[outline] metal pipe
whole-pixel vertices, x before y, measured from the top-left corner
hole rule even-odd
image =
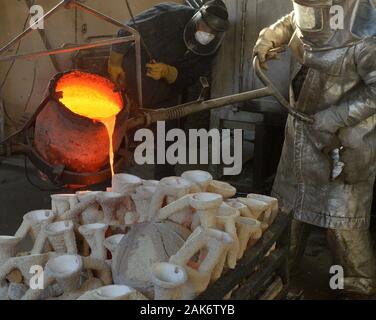
[[[200,112],[222,107],[229,105],[265,97],[272,95],[274,94],[270,88],[266,87],[266,88],[259,89],[238,94],[231,95],[206,101],[197,101],[165,109],[152,110],[145,115],[129,119],[122,126],[123,132],[137,127],[148,126],[153,123],[160,121],[165,121],[183,118],[189,115]]]
[[[100,12],[96,10],[74,0],[75,1],[72,1],[71,5],[76,7],[82,10],[83,11],[88,13],[109,23],[117,26],[124,29],[133,35],[134,35],[138,34],[137,30],[134,29],[125,24],[124,24],[119,21]]]
[[[314,123],[314,118],[306,114],[300,112],[292,108],[290,104],[279,91],[272,82],[262,70],[260,64],[258,57],[256,56],[253,61],[253,67],[256,73],[256,74],[263,84],[264,84],[271,90],[271,94],[281,105],[283,107],[293,116],[298,119],[307,123],[312,124]],[[276,48],[276,52],[284,48]]]
[[[24,59],[24,60],[46,56],[61,54],[68,53],[80,50],[90,49],[100,47],[121,43],[132,41],[134,41],[135,36],[131,35],[132,36],[123,37],[115,39],[107,40],[103,40],[95,42],[89,44],[85,44],[74,46],[70,46],[66,48],[61,48],[41,51],[13,56],[14,55],[0,57],[0,61],[8,61],[18,59]]]

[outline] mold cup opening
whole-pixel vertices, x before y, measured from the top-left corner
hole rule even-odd
[[[24,218],[34,225],[49,219],[53,217],[54,215],[52,211],[53,210],[35,210],[25,214]]]
[[[86,231],[92,231],[101,230],[107,228],[107,225],[102,223],[95,223],[91,224],[87,224],[80,227],[81,228]]]
[[[54,194],[50,197],[54,200],[63,200],[70,201],[68,200],[76,198],[76,194]]]
[[[185,179],[181,177],[173,176],[175,177],[168,177],[164,178],[159,182],[163,185],[168,187],[183,188],[187,188],[191,187],[192,183],[188,180]]]
[[[109,237],[105,240],[107,244],[109,244],[111,246],[115,246],[119,244],[125,235],[123,234],[116,234],[118,235],[114,235],[110,237]]]
[[[235,218],[240,216],[240,211],[237,209],[231,206],[226,203],[222,203],[218,211],[218,212],[217,216],[223,218]]]
[[[200,183],[210,182],[209,181],[213,180],[213,178],[211,174],[205,171],[199,170],[194,170],[190,171],[187,171],[182,174],[182,178],[201,184]]]
[[[119,181],[119,182],[127,184],[140,184],[142,183],[142,179],[134,175],[126,174],[116,174],[113,178],[113,182]]]
[[[65,232],[73,228],[73,222],[69,220],[65,220],[67,221],[61,221],[53,223],[45,227],[45,231],[49,234],[56,234]]]
[[[135,291],[131,288],[127,286],[121,285],[110,285],[97,289],[96,292],[100,297],[107,298],[116,298],[120,297],[125,296]]]
[[[179,286],[185,283],[187,279],[187,274],[185,270],[180,266],[175,265],[170,263],[163,262],[155,264],[152,268],[152,278],[156,284],[166,288],[170,288],[174,287]]]
[[[221,200],[222,202],[222,196],[218,194],[212,193],[197,193],[193,195],[192,198],[197,201],[203,201],[201,202],[212,201]]]
[[[55,274],[65,275],[69,275],[78,272],[82,269],[82,261],[78,256],[72,255],[64,255],[51,259],[48,263],[48,267],[51,272]]]

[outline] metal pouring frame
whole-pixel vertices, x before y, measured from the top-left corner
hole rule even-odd
[[[138,95],[138,103],[141,108],[143,106],[142,83],[142,73],[141,50],[141,37],[138,31],[90,7],[78,2],[75,0],[63,0],[54,7],[43,16],[32,24],[8,43],[4,47],[0,48],[0,62],[5,61],[11,61],[21,59],[25,60],[32,59],[36,59],[41,57],[55,55],[94,48],[107,46],[115,44],[131,42],[135,42],[136,64],[136,71]],[[106,40],[102,40],[88,44],[88,43],[64,46],[59,48],[30,53],[5,56],[1,55],[31,32],[37,30],[36,28],[41,21],[45,21],[62,8],[71,9],[76,8],[91,15],[118,27],[124,29],[132,35],[124,37],[118,37]]]

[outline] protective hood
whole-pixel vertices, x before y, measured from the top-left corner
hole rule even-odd
[[[376,35],[376,0],[293,0],[295,21],[297,28],[297,35],[304,44],[307,50],[325,50],[350,46],[362,39]]]
[[[226,7],[222,1],[209,1],[195,14],[186,26],[184,32],[184,40],[188,49],[197,55],[206,56],[214,54],[219,48],[229,27],[228,13]]]

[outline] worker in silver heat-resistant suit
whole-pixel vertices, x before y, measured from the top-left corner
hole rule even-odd
[[[294,214],[291,255],[294,262],[298,261],[304,251],[308,231],[312,225],[326,228],[328,241],[334,258],[334,264],[342,266],[344,271],[344,294],[356,297],[366,297],[376,292],[376,264],[369,229],[373,189],[376,172],[376,0],[293,0],[294,11],[260,33],[259,39],[253,53],[258,56],[262,65],[269,59],[275,57],[277,50],[270,50],[288,44],[293,53],[293,65],[291,71],[290,102],[295,109],[312,116],[315,120],[313,126],[289,115],[287,122],[285,142],[272,194],[279,199],[283,210]]]

